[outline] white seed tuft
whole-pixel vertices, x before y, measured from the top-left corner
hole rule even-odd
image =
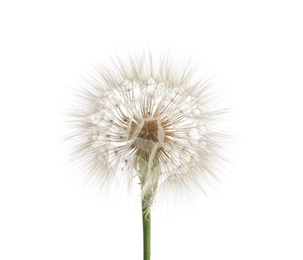
[[[194,79],[193,71],[189,66],[185,68],[179,68],[168,58],[155,62],[148,56],[143,55],[136,59],[129,59],[126,63],[119,60],[111,66],[99,68],[97,74],[77,96],[79,101],[73,110],[72,116],[73,126],[70,138],[75,143],[72,158],[83,164],[89,175],[96,176],[100,178],[102,184],[107,185],[114,179],[126,179],[129,185],[133,182],[134,177],[139,176],[142,186],[142,197],[155,188],[163,193],[181,193],[190,191],[196,188],[204,189],[209,180],[216,178],[215,171],[217,164],[222,158],[220,151],[223,134],[210,127],[220,112],[214,108],[209,90],[211,82],[205,77],[199,81]]]

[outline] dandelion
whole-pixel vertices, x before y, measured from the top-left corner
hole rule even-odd
[[[154,61],[150,55],[143,55],[135,59],[129,58],[125,63],[118,59],[109,67],[97,68],[97,76],[91,78],[77,96],[79,102],[75,108],[72,116],[74,125],[71,137],[75,142],[73,158],[80,161],[90,175],[99,177],[102,185],[108,185],[115,179],[125,179],[130,186],[137,177],[141,186],[142,213],[144,240],[144,260],[150,259],[150,209],[158,193],[166,194],[184,194],[197,188],[203,191],[208,181],[216,178],[214,173],[217,163],[221,159],[220,152],[222,134],[213,128],[216,117],[220,112],[213,104],[209,90],[212,84],[210,78],[195,79],[194,69],[188,66],[178,68],[169,58],[163,58],[159,61]]]

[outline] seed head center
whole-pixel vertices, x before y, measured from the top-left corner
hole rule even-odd
[[[143,126],[140,132],[138,137],[148,140],[155,141],[153,142],[158,142],[159,138],[158,137],[158,122],[155,120],[147,120],[149,121],[145,121]]]

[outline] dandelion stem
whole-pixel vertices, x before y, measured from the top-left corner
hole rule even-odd
[[[150,210],[147,202],[149,198],[146,196],[145,195],[142,199],[142,212],[143,230],[143,260],[150,260],[150,253],[151,235],[151,223]]]

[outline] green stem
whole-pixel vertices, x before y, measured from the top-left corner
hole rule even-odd
[[[146,195],[143,199],[142,197],[142,212],[143,230],[143,253],[144,257],[143,260],[150,260],[150,253],[151,235],[151,225],[150,210],[147,205],[148,205],[146,201]]]
[[[150,251],[151,245],[151,220],[150,207],[151,207],[154,195],[157,189],[157,183],[156,183],[146,192],[142,193],[141,204],[142,202],[142,212],[143,234],[143,260],[150,260],[151,250]],[[141,187],[141,192],[146,182],[147,174],[147,172],[146,163],[150,164],[150,151],[144,151],[140,150],[139,155],[139,157],[143,159],[145,162],[141,168],[139,162],[139,169],[140,175],[139,175]],[[152,175],[156,167],[157,167],[158,163],[157,156],[156,158],[153,154],[152,166],[150,169]]]

